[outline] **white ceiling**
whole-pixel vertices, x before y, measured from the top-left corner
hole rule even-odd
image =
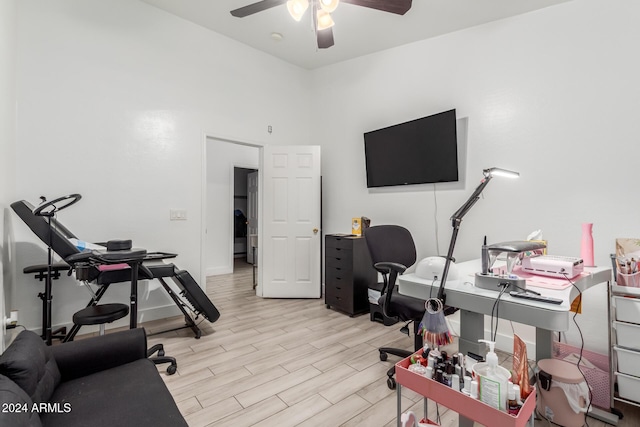
[[[318,50],[312,26],[310,8],[300,22],[293,21],[284,4],[243,18],[232,17],[230,11],[253,3],[259,0],[140,0],[168,12],[303,68],[312,69],[424,39],[562,3],[570,0],[414,0],[412,8],[402,16],[345,3],[340,4],[332,16],[335,22],[333,29],[335,45],[327,49]],[[275,32],[282,35],[282,40],[276,41],[270,35]]]

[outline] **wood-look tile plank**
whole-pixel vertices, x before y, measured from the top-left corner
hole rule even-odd
[[[351,418],[353,413],[358,413],[370,407],[370,404],[365,400],[355,394],[351,394],[339,402],[334,404],[299,424],[300,427],[322,427],[339,425]]]
[[[207,405],[202,404],[202,396],[206,396],[208,392],[226,387],[229,384],[235,383],[241,379],[251,377],[251,373],[242,367],[238,369],[231,370],[224,374],[212,377],[205,376],[201,379],[195,379],[190,383],[185,383],[175,386],[168,384],[175,400],[179,402],[196,396],[203,407]],[[224,397],[230,397],[228,395]]]
[[[276,426],[281,427],[295,427],[306,420],[314,416],[323,410],[331,406],[332,404],[317,394],[312,396],[269,417],[268,417],[260,422],[256,423],[254,427],[272,427]]]
[[[240,403],[245,408],[269,397],[274,396],[281,392],[304,382],[308,381],[321,374],[322,372],[313,368],[303,368],[303,369],[280,376],[277,378],[264,383],[261,387],[249,389],[234,396]]]
[[[303,400],[318,392],[320,390],[328,384],[337,384],[342,383],[343,379],[355,374],[357,371],[346,365],[338,365],[332,369],[322,373],[311,379],[289,388],[278,394],[278,397],[290,406]]]
[[[215,427],[250,427],[261,421],[286,409],[287,405],[275,395],[262,401],[234,413],[214,423]]]
[[[352,417],[341,425],[341,427],[358,427],[362,426],[373,427],[379,427],[384,426],[391,421],[395,423],[396,417],[396,412],[397,400],[395,392],[391,392],[386,398],[373,404],[364,410],[359,412],[353,412]],[[402,402],[403,407],[410,407],[414,402],[407,399],[403,399]]]
[[[207,407],[232,396],[236,396],[247,391],[260,390],[264,384],[283,376],[289,374],[286,370],[280,367],[275,367],[266,371],[256,374],[243,377],[236,381],[209,387],[209,389],[197,394],[197,398],[203,407]]]
[[[326,360],[343,352],[348,349],[345,346],[339,343],[335,343],[321,349],[317,349],[309,344],[308,344],[313,350],[305,354],[304,357],[297,358],[281,364],[285,369],[291,372],[301,369],[302,367],[314,365]],[[323,371],[327,370],[320,366],[314,366],[314,367]],[[337,365],[331,365],[329,369],[336,366]]]
[[[324,358],[313,364],[314,367],[323,371],[328,370],[339,364],[345,364],[353,361],[358,358],[371,353],[377,353],[377,350],[367,344],[360,344],[360,345],[346,349],[340,352]]]
[[[231,397],[212,405],[204,408],[199,411],[190,414],[185,417],[185,419],[190,427],[202,427],[212,425],[218,420],[236,412],[242,410],[242,406],[232,397]]]
[[[320,395],[334,404],[350,395],[355,393],[364,387],[376,381],[379,381],[382,376],[386,375],[387,367],[381,363],[379,363],[346,378],[339,383],[325,387],[320,391]]]

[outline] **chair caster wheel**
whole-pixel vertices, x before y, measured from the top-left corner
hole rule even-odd
[[[386,361],[388,357],[387,354],[388,353],[380,352],[380,360],[382,361]]]
[[[159,358],[160,357],[166,356],[165,355],[165,353],[163,349],[160,349],[157,354]]]
[[[394,390],[396,387],[396,382],[394,378],[390,377],[387,380],[387,385],[389,389]]]
[[[170,365],[166,370],[169,375],[172,375],[176,373],[177,369],[178,368],[174,365]]]

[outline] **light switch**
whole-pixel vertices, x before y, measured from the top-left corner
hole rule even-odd
[[[171,209],[170,212],[170,220],[174,221],[177,220],[186,220],[187,218],[187,211],[185,210]]]

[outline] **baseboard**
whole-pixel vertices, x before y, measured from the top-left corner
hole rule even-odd
[[[224,266],[220,267],[211,267],[206,269],[206,276],[215,276],[219,275],[232,274],[233,272],[233,267],[231,266]]]

